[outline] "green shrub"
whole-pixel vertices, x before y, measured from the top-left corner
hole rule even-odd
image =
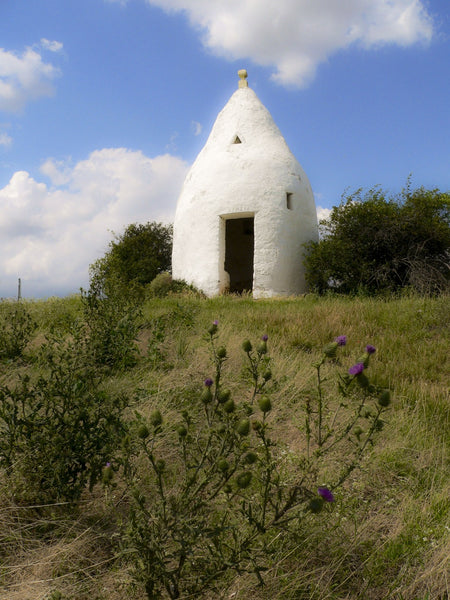
[[[93,370],[87,368],[77,346],[71,342],[53,341],[42,348],[48,372],[33,382],[26,375],[16,386],[0,386],[0,467],[5,473],[8,490],[18,502],[42,502],[63,501],[76,502],[87,485],[91,489],[101,477],[105,464],[117,457],[126,429],[123,419],[123,412],[128,402],[125,396],[113,397],[102,390]]]
[[[203,297],[203,293],[196,289],[194,285],[188,284],[183,280],[174,280],[169,272],[164,272],[157,275],[155,278],[147,287],[149,297],[165,297],[172,293],[173,294],[190,294],[196,297]]]
[[[436,190],[417,189],[412,191],[408,188],[398,196],[389,196],[379,187],[364,192],[359,190],[343,198],[340,205],[333,208],[329,218],[321,222],[322,238],[319,242],[312,242],[307,245],[306,265],[306,278],[312,290],[322,293],[329,290],[345,293],[368,293],[391,292],[407,287],[426,294],[447,291],[449,287],[450,227],[450,195]]]
[[[167,272],[159,273],[148,286],[148,289],[151,296],[158,297],[162,297],[167,296],[170,291],[172,290],[173,282],[171,274]]]
[[[88,291],[81,290],[81,297],[83,314],[86,348],[90,358],[94,364],[114,369],[126,369],[136,365],[138,350],[136,342],[139,329],[138,319],[141,314],[140,308],[126,296],[113,294],[106,297],[96,285],[92,284]]]
[[[37,327],[37,325],[24,305],[18,302],[0,302],[0,358],[13,359],[21,356]]]
[[[144,288],[149,283],[160,273],[170,270],[171,266],[172,242],[172,225],[164,225],[160,223],[149,222],[145,224],[130,224],[121,235],[115,235],[105,256],[91,265],[90,270],[91,283],[108,295],[117,294],[138,298],[142,297]]]

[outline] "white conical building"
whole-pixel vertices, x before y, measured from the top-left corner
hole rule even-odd
[[[217,118],[207,141],[188,174],[178,201],[174,225],[172,272],[175,279],[183,279],[199,288],[209,297],[228,291],[233,292],[252,291],[255,298],[298,294],[305,291],[304,269],[302,263],[303,243],[317,239],[317,219],[314,198],[308,178],[290,150],[270,114],[247,84],[247,72],[241,69],[239,86]]]

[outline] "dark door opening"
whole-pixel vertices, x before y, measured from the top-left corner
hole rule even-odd
[[[228,273],[230,278],[229,291],[233,293],[241,293],[245,291],[252,291],[253,281],[254,241],[254,218],[246,218],[230,219],[226,220],[225,245],[225,269]]]

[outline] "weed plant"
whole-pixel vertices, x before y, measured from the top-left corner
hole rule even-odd
[[[134,501],[126,534],[126,554],[133,559],[133,571],[137,580],[143,583],[148,599],[191,597],[216,589],[218,580],[230,571],[254,573],[260,583],[264,583],[263,574],[271,565],[274,541],[281,531],[288,537],[291,521],[304,521],[305,512],[321,513],[327,503],[334,502],[334,494],[359,463],[364,452],[382,426],[381,416],[390,404],[390,392],[371,384],[365,372],[375,348],[370,345],[347,374],[339,378],[340,403],[328,403],[323,392],[324,379],[320,370],[325,363],[336,358],[338,348],[347,342],[344,335],[325,347],[321,358],[315,365],[317,372],[317,395],[305,401],[305,451],[303,455],[290,457],[290,473],[283,467],[285,446],[273,439],[269,419],[272,403],[267,384],[271,379],[266,333],[254,348],[249,340],[243,341],[252,387],[249,402],[236,403],[224,382],[224,369],[227,359],[227,349],[218,343],[218,322],[214,321],[209,330],[209,341],[214,367],[214,376],[205,379],[204,388],[189,410],[183,410],[177,422],[165,423],[159,410],[153,410],[148,423],[140,422],[138,433],[146,461],[143,470],[134,471],[129,483]],[[331,477],[327,487],[320,484],[327,471],[327,456],[343,446],[339,472]],[[339,411],[347,413],[344,419],[338,417]],[[359,424],[365,420],[365,430]]]

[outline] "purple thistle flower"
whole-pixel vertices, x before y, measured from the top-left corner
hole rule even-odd
[[[107,467],[105,468],[109,468],[111,466],[110,462],[107,462],[105,466]]]
[[[218,320],[214,320],[213,323],[213,325],[218,326],[219,322]]]
[[[364,364],[361,362],[359,362],[349,368],[349,371],[348,371],[350,375],[357,375],[362,373],[364,369]]]
[[[319,487],[317,491],[320,496],[327,502],[334,502],[335,499],[333,494],[332,493],[328,488],[324,487]]]
[[[346,335],[342,335],[335,338],[335,342],[339,345],[337,346],[345,346],[347,342],[347,337]]]
[[[213,380],[210,378],[206,378],[204,382],[204,385],[207,387],[211,387],[213,384]]]
[[[268,338],[268,335],[266,334],[264,334],[261,339],[263,340],[261,341],[267,342]]]
[[[366,351],[368,354],[372,354],[376,352],[376,348],[370,344],[366,346]]]

